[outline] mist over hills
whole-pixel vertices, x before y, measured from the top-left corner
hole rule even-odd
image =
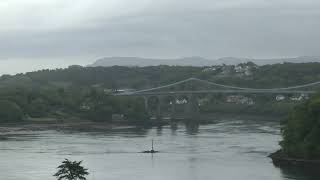
[[[213,61],[211,60],[200,57],[190,57],[174,59],[162,59],[150,58],[130,57],[107,57],[99,59],[89,66],[94,66],[92,67],[99,66],[139,66],[137,67],[152,66],[164,65],[175,66],[209,66],[213,65]]]
[[[229,65],[235,65],[240,63],[244,63],[250,61],[258,65],[262,65],[273,64],[288,62],[294,63],[315,62],[320,62],[320,56],[303,56],[291,58],[285,58],[263,59],[240,58],[234,57],[225,57],[217,59],[210,59],[194,56],[196,57],[188,57],[172,59],[163,59],[151,58],[129,57],[107,57],[96,60],[93,64],[87,65],[91,67],[104,66],[106,67],[111,66],[136,66],[140,67],[151,66],[165,65],[174,66],[193,66],[198,67],[207,66],[220,65],[224,64]]]

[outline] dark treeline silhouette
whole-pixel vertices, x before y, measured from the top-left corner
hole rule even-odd
[[[238,64],[242,67],[241,71],[236,69],[234,65],[228,65],[216,66],[213,70],[208,67],[169,66],[133,67],[123,67],[119,66],[109,67],[84,67],[75,65],[65,69],[43,70],[10,76],[11,75],[3,75],[0,79],[0,87],[11,86],[32,86],[36,87],[41,85],[70,86],[102,86],[106,88],[131,88],[140,89],[174,82],[193,77],[209,80],[214,82],[245,87],[262,88],[282,87],[312,82],[320,80],[320,63],[287,63],[261,66],[257,66],[250,62],[245,64]],[[249,74],[244,74],[240,72],[247,68],[249,68]]]

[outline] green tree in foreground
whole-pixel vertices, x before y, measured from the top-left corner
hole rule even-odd
[[[58,165],[58,172],[54,174],[58,179],[59,180],[86,180],[86,176],[89,174],[87,170],[82,166],[81,165],[82,161],[76,162],[78,161],[71,161],[67,159],[65,159],[59,167]]]

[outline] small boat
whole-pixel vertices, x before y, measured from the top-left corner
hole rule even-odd
[[[141,153],[153,153],[151,154],[156,153],[160,152],[159,151],[155,151],[154,148],[154,144],[153,146],[154,143],[152,138],[152,149],[150,150],[144,151]]]

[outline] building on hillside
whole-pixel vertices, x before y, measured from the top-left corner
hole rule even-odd
[[[226,101],[228,103],[243,104],[249,105],[253,105],[255,104],[252,98],[247,97],[240,95],[229,95],[231,96],[227,96]]]
[[[309,96],[306,94],[299,94],[301,95],[297,96],[290,97],[290,100],[295,101],[300,101],[304,100],[309,99]]]
[[[187,99],[176,99],[176,102],[175,103],[179,105],[183,104],[187,104],[188,103]],[[169,103],[172,104],[172,102]]]
[[[283,95],[277,95],[275,99],[277,100],[275,101],[282,101],[286,99],[287,98]]]
[[[91,109],[91,106],[90,105],[86,103],[82,103],[80,106],[80,110],[82,110],[87,111]]]
[[[253,68],[248,65],[238,64],[240,65],[235,66],[234,70],[236,73],[248,76],[252,75],[252,71],[250,70]]]
[[[222,65],[221,71],[222,69],[221,75],[227,76],[225,75],[231,75],[232,74],[234,69],[233,66],[224,65],[223,67]]]
[[[202,70],[202,72],[207,72],[216,71],[218,68],[214,66],[210,67],[208,67]]]

